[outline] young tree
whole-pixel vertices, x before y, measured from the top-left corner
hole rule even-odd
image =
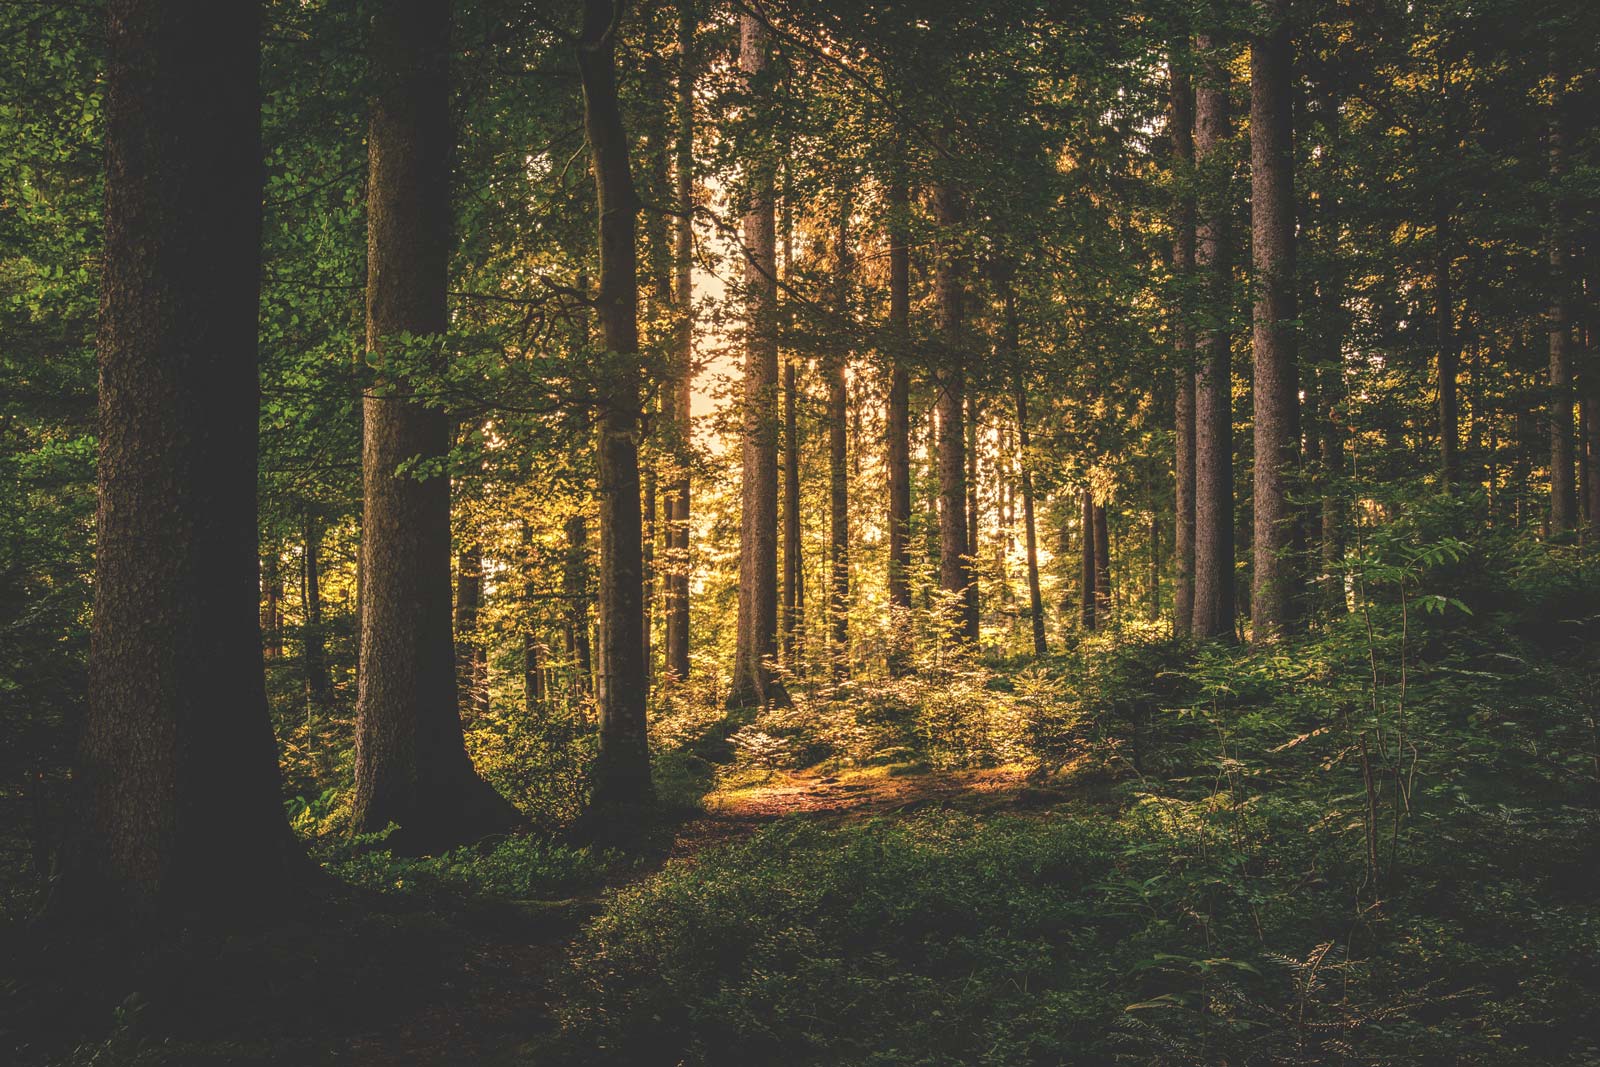
[[[743,229],[747,314],[743,384],[743,454],[739,598],[735,659],[729,704],[754,704],[782,698],[782,686],[772,676],[770,662],[776,651],[778,590],[777,585],[777,360],[776,243],[774,207],[775,165],[769,154],[758,151],[749,159]],[[741,19],[739,65],[760,103],[769,47],[766,28],[757,14],[745,14]]]
[[[442,466],[450,444],[450,417],[419,393],[411,377],[394,369],[427,348],[432,356],[448,326],[446,301],[450,239],[450,128],[448,66],[451,11],[447,0],[388,0],[373,7],[369,72],[373,94],[369,123],[367,349],[377,374],[364,403],[361,642],[352,827],[359,833],[399,827],[391,842],[404,851],[430,851],[504,830],[521,820],[517,812],[476,774],[465,748],[459,715],[452,634],[450,485]]]
[[[111,0],[107,19],[105,236],[99,342],[99,500],[88,706],[78,767],[76,825],[65,858],[63,900],[72,910],[101,919],[171,919],[200,912],[233,921],[270,905],[311,870],[283,815],[275,748],[267,713],[258,607],[257,464],[257,342],[262,192],[259,5]]]
[[[646,716],[649,665],[644,638],[643,562],[638,445],[640,398],[636,229],[638,207],[615,78],[615,46],[621,10],[609,0],[586,0],[577,54],[583,90],[586,137],[591,151],[599,229],[599,280],[595,305],[608,365],[599,397],[600,579],[600,749],[593,772],[592,802],[597,809],[643,802],[652,796]]]
[[[1289,502],[1289,488],[1298,464],[1299,430],[1298,400],[1299,378],[1296,367],[1295,234],[1292,114],[1293,49],[1289,25],[1289,0],[1258,0],[1256,14],[1265,23],[1250,41],[1251,107],[1252,242],[1255,276],[1253,350],[1254,506],[1253,510],[1252,637],[1257,642],[1271,642],[1293,627],[1298,605],[1297,565],[1293,555],[1296,515]]]

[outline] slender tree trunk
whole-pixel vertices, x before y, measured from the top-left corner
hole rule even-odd
[[[886,463],[888,470],[888,589],[891,617],[890,673],[903,672],[905,655],[908,650],[911,600],[910,567],[911,474],[910,461],[909,373],[906,364],[909,341],[909,196],[903,172],[897,168],[889,183],[889,320],[893,350],[886,422]]]
[[[474,543],[463,547],[457,558],[454,627],[456,648],[457,687],[462,717],[481,716],[488,711],[488,699],[485,657],[478,638],[478,617],[481,604],[483,563],[481,546]]]
[[[1233,460],[1230,341],[1226,323],[1230,317],[1231,267],[1229,249],[1227,185],[1229,121],[1227,71],[1215,50],[1219,44],[1203,34],[1196,43],[1204,57],[1205,74],[1196,92],[1196,161],[1201,173],[1202,200],[1197,231],[1196,269],[1204,276],[1208,301],[1206,326],[1196,342],[1200,356],[1195,389],[1196,484],[1195,585],[1192,630],[1200,639],[1234,639]]]
[[[1347,610],[1342,569],[1344,557],[1344,530],[1345,522],[1343,492],[1340,482],[1344,466],[1344,431],[1342,426],[1344,390],[1341,331],[1335,331],[1329,361],[1320,371],[1321,385],[1319,392],[1323,414],[1320,471],[1323,487],[1321,498],[1320,542],[1324,580],[1324,600],[1329,610],[1337,614]]]
[[[1448,205],[1440,197],[1435,204],[1436,245],[1434,277],[1436,330],[1438,341],[1437,364],[1441,486],[1447,492],[1452,492],[1459,480],[1459,458],[1458,454],[1459,420],[1458,384],[1461,342],[1456,328],[1451,272],[1452,263],[1450,218]]]
[[[1173,222],[1173,272],[1181,295],[1173,317],[1175,358],[1178,366],[1174,408],[1175,458],[1174,633],[1186,635],[1191,629],[1194,606],[1196,464],[1195,460],[1195,373],[1196,339],[1187,295],[1195,265],[1195,197],[1189,186],[1194,162],[1194,96],[1189,77],[1174,60],[1170,82],[1169,125],[1174,168],[1180,174],[1181,190],[1176,199]]]
[[[260,623],[264,638],[264,656],[267,661],[281,659],[283,655],[282,624],[282,606],[284,594],[284,583],[282,575],[280,546],[270,545],[262,558],[262,581],[264,600]]]
[[[794,358],[784,364],[783,389],[784,448],[784,488],[782,522],[783,551],[782,624],[783,655],[786,666],[793,672],[800,666],[804,616],[804,581],[800,509],[800,440],[797,416],[797,367]]]
[[[540,624],[535,614],[536,590],[534,576],[536,572],[536,558],[531,524],[525,520],[520,531],[523,549],[524,581],[522,586],[524,619],[523,648],[524,711],[531,720],[540,716],[545,695],[545,648],[539,632]]]
[[[672,434],[677,447],[676,477],[667,492],[667,576],[665,672],[670,679],[685,680],[690,673],[690,475],[693,362],[693,242],[694,164],[693,160],[695,68],[694,39],[696,23],[693,0],[678,0],[678,69],[674,179],[676,207],[679,213],[674,236],[674,277],[678,335],[675,350],[674,380],[671,385],[673,421]]]
[[[590,560],[587,539],[587,522],[582,513],[571,515],[565,522],[566,553],[563,572],[563,597],[567,605],[567,653],[574,669],[574,693],[581,698],[590,692],[593,672],[588,611],[590,576]]]
[[[1112,614],[1111,557],[1110,553],[1108,516],[1105,504],[1096,502],[1093,513],[1094,556],[1095,568],[1094,583],[1096,614],[1098,619],[1109,624]]]
[[[308,517],[304,523],[303,583],[304,619],[302,651],[307,702],[313,707],[322,708],[330,704],[332,688],[325,648],[325,631],[321,604],[320,551],[321,532],[315,521]]]
[[[966,510],[968,523],[967,548],[970,559],[969,566],[972,576],[971,597],[981,618],[981,591],[979,585],[978,569],[980,560],[979,537],[980,512],[979,493],[979,470],[980,448],[979,425],[981,418],[981,408],[977,398],[969,393],[966,402],[966,418],[965,429],[967,470],[966,477],[967,506]]]
[[[848,358],[843,351],[831,355],[828,379],[828,408],[830,479],[830,594],[828,603],[831,663],[835,678],[847,677],[849,672],[849,628],[850,574],[848,490]],[[851,201],[846,196],[838,227],[836,257],[837,313],[843,321],[849,313],[848,294],[853,261],[848,246],[848,222]]]
[[[774,197],[774,168],[771,159],[757,157],[750,160],[748,200],[743,223],[747,316],[743,400],[743,455],[739,602],[735,659],[729,704],[744,705],[786,699],[780,684],[772,677],[770,663],[776,651],[778,594],[777,566],[778,485],[777,468],[778,421],[776,408],[778,371]],[[758,16],[748,13],[741,18],[740,69],[760,97],[768,50],[766,29]]]
[[[1098,570],[1096,553],[1095,522],[1095,507],[1091,490],[1086,488],[1081,491],[1081,559],[1080,582],[1080,607],[1082,626],[1087,631],[1095,631],[1098,621],[1096,588]]]
[[[1030,447],[1025,389],[1019,386],[1016,395],[1016,406],[1023,504],[1024,534],[1033,648],[1036,656],[1044,656],[1048,651],[1038,563],[1035,499],[1030,460]]]
[[[1548,237],[1549,285],[1548,334],[1550,396],[1548,414],[1550,441],[1550,526],[1552,535],[1561,535],[1577,527],[1577,502],[1574,478],[1573,415],[1574,411],[1568,267],[1568,236],[1562,188],[1567,168],[1564,112],[1564,72],[1553,61],[1551,75],[1553,102],[1548,144],[1550,182],[1554,188]]]
[[[1146,620],[1153,623],[1159,620],[1161,612],[1161,596],[1160,592],[1161,572],[1161,525],[1158,512],[1152,507],[1148,531],[1150,557],[1149,562],[1149,601]]]
[[[1251,43],[1252,244],[1256,281],[1253,342],[1254,472],[1252,607],[1252,638],[1258,642],[1271,642],[1294,628],[1300,596],[1294,549],[1297,511],[1289,503],[1289,489],[1296,476],[1299,449],[1298,376],[1296,365],[1295,233],[1293,171],[1292,95],[1294,55],[1289,28],[1289,0],[1256,0],[1257,13],[1268,25]]]
[[[284,900],[286,888],[311,870],[283,815],[280,782],[263,681],[256,491],[257,439],[257,320],[262,176],[259,127],[260,10],[255,3],[212,4],[111,0],[107,21],[105,226],[99,339],[99,496],[88,706],[74,785],[77,802],[59,899],[71,913],[99,921],[169,919],[201,911],[234,922]]]
[[[400,830],[391,840],[402,851],[430,851],[507,829],[520,820],[514,809],[477,776],[466,753],[458,710],[451,618],[450,480],[442,472],[421,479],[396,473],[413,459],[439,460],[449,451],[449,416],[415,397],[411,382],[384,372],[385,354],[397,337],[438,338],[447,328],[446,296],[450,237],[449,4],[439,0],[375,8],[369,76],[375,89],[369,126],[367,348],[379,366],[378,382],[364,402],[363,608],[352,827],[359,832],[374,832],[394,823]]]
[[[958,611],[949,631],[952,640],[978,643],[979,624],[968,534],[964,416],[965,392],[965,362],[962,344],[964,288],[962,267],[953,230],[963,222],[964,212],[959,192],[942,184],[933,189],[932,206],[936,223],[943,229],[944,246],[939,250],[935,281],[940,333],[946,349],[937,379],[938,397],[940,496],[940,587],[955,598]]]
[[[614,55],[621,9],[608,0],[586,0],[577,58],[585,104],[585,130],[592,158],[598,220],[599,274],[596,308],[607,359],[615,361],[606,376],[600,403],[598,474],[600,514],[599,687],[600,747],[592,774],[592,803],[597,809],[642,803],[652,796],[646,717],[649,666],[645,632],[644,567],[638,453],[640,405],[637,256],[637,202],[630,165],[628,140],[617,95]]]

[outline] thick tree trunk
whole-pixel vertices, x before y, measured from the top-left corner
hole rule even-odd
[[[1174,353],[1177,366],[1174,411],[1175,445],[1174,633],[1185,634],[1191,630],[1194,602],[1196,469],[1195,464],[1195,333],[1187,294],[1195,264],[1195,198],[1190,186],[1194,161],[1193,127],[1194,117],[1193,88],[1187,75],[1174,60],[1170,82],[1169,125],[1173,162],[1181,183],[1173,214],[1173,272],[1181,295],[1173,317]]]
[[[446,301],[450,233],[449,4],[444,0],[421,0],[375,7],[369,73],[374,93],[369,124],[367,348],[378,369],[378,381],[364,401],[362,562],[363,600],[352,829],[372,833],[395,823],[400,832],[389,840],[403,851],[430,851],[506,829],[520,820],[515,810],[476,775],[465,749],[458,709],[451,621],[451,547],[449,479],[441,472],[422,479],[397,471],[415,458],[437,461],[449,450],[449,416],[415,398],[410,382],[384,372],[385,353],[400,335],[437,339],[448,327]]]
[[[886,463],[888,470],[888,591],[892,620],[890,667],[892,674],[902,672],[909,639],[911,598],[910,569],[911,470],[910,459],[909,373],[906,364],[909,341],[909,197],[904,175],[897,169],[889,183],[889,321],[893,346],[886,420]]]
[[[71,912],[96,921],[169,919],[201,911],[232,922],[287,899],[285,888],[311,870],[282,813],[279,776],[263,681],[256,498],[257,432],[257,319],[262,173],[259,130],[259,7],[253,3],[217,4],[111,0],[107,22],[105,235],[99,340],[99,499],[88,705],[77,770],[75,824],[65,857],[61,902]]]
[[[1195,387],[1196,488],[1195,581],[1192,633],[1203,639],[1233,640],[1235,603],[1234,590],[1232,388],[1229,332],[1231,273],[1229,249],[1227,186],[1229,121],[1227,73],[1212,39],[1203,35],[1196,42],[1204,58],[1205,73],[1196,93],[1196,160],[1203,190],[1197,231],[1196,268],[1204,277],[1207,296],[1207,324],[1196,341],[1200,356]]]
[[[1096,586],[1098,570],[1096,553],[1095,520],[1096,511],[1091,490],[1086,488],[1081,491],[1081,520],[1080,616],[1083,628],[1089,631],[1095,630],[1098,622]]]
[[[943,229],[943,246],[939,250],[935,273],[938,324],[945,351],[936,379],[938,391],[940,514],[940,588],[955,599],[956,613],[948,629],[951,639],[975,644],[979,639],[979,622],[968,535],[965,443],[965,362],[963,344],[964,282],[954,229],[963,222],[964,212],[959,192],[942,184],[933,188],[932,205],[935,221]]]
[[[828,607],[829,621],[830,659],[834,678],[848,677],[849,672],[850,532],[849,526],[848,407],[848,360],[845,352],[834,352],[829,361],[828,390],[830,533],[830,585]],[[836,311],[842,322],[849,315],[848,294],[853,263],[848,244],[848,222],[850,203],[847,196],[839,221],[836,254]]]
[[[1568,235],[1562,187],[1567,169],[1564,109],[1564,73],[1552,63],[1552,114],[1548,140],[1549,174],[1553,189],[1548,240],[1549,283],[1548,334],[1550,399],[1547,417],[1550,437],[1550,527],[1552,535],[1562,535],[1577,527],[1577,499],[1574,481],[1574,407],[1568,267]]]
[[[600,519],[599,682],[600,747],[592,773],[592,803],[596,809],[641,803],[652,797],[646,716],[649,665],[645,633],[644,569],[638,452],[640,396],[636,230],[638,205],[631,172],[628,143],[617,93],[614,56],[620,9],[608,0],[586,0],[578,56],[585,106],[585,130],[592,158],[598,221],[599,272],[596,310],[609,367],[600,397],[598,474]]]
[[[1025,389],[1019,385],[1016,395],[1016,408],[1023,504],[1024,534],[1032,636],[1034,654],[1042,657],[1048,650],[1038,564],[1037,536],[1034,489],[1030,463],[1030,447]]]
[[[478,617],[481,604],[483,563],[481,545],[470,544],[462,548],[457,558],[454,628],[456,648],[457,687],[462,717],[481,716],[489,711],[485,656],[478,638]]]
[[[1094,506],[1093,521],[1095,564],[1095,578],[1094,582],[1096,615],[1099,620],[1109,624],[1112,614],[1111,557],[1110,553],[1108,516],[1105,504],[1097,502]]]
[[[302,635],[302,651],[306,697],[309,705],[318,708],[326,707],[331,702],[332,688],[325,647],[325,630],[321,603],[320,556],[321,531],[314,519],[306,518],[304,526],[303,582],[304,624]]]
[[[743,224],[747,313],[743,400],[743,449],[739,598],[735,661],[728,703],[738,706],[787,699],[780,684],[771,675],[771,661],[776,651],[778,595],[777,568],[778,486],[777,465],[778,428],[777,409],[778,359],[774,198],[774,167],[771,160],[757,157],[749,161],[747,203]],[[759,96],[769,45],[765,28],[759,17],[748,13],[741,18],[740,69]]]
[[[580,698],[588,695],[591,690],[593,673],[588,606],[590,591],[590,557],[585,516],[579,513],[568,517],[563,528],[566,544],[562,589],[567,608],[566,651],[572,665],[574,693]]]
[[[694,39],[696,24],[693,0],[680,0],[678,15],[678,77],[675,122],[676,126],[674,194],[678,215],[674,237],[674,279],[678,334],[674,351],[674,377],[671,384],[673,423],[671,432],[677,448],[677,475],[667,491],[667,565],[665,618],[665,673],[674,680],[686,680],[690,671],[690,478],[693,359],[693,289],[692,280],[694,183],[693,156],[695,64]]]
[[[1252,640],[1273,642],[1294,628],[1300,599],[1298,571],[1294,554],[1297,513],[1288,500],[1290,487],[1295,480],[1299,454],[1298,373],[1296,365],[1296,301],[1292,110],[1294,57],[1288,22],[1290,0],[1257,0],[1257,13],[1267,24],[1251,43],[1251,123],[1252,239],[1256,289],[1253,336],[1253,426],[1254,438],[1253,503]]]

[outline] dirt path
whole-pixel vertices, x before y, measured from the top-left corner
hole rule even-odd
[[[462,965],[429,1004],[397,1028],[358,1036],[349,1043],[346,1055],[335,1060],[370,1067],[407,1064],[518,1063],[517,1050],[552,1027],[556,976],[566,960],[568,947],[586,920],[598,912],[602,893],[548,906],[544,922],[511,922],[508,929],[491,929],[467,946]],[[937,808],[982,811],[1025,808],[1060,798],[1031,788],[1020,768],[1006,767],[975,771],[896,773],[884,768],[828,776],[811,772],[777,772],[763,783],[707,796],[706,813],[681,825],[661,863],[685,860],[710,847],[742,840],[783,817],[802,816],[835,826],[882,815]],[[618,884],[627,885],[652,876],[662,864],[649,864]]]

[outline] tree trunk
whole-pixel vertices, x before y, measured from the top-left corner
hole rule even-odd
[[[1195,264],[1195,199],[1189,185],[1194,162],[1193,126],[1194,114],[1193,89],[1188,76],[1174,61],[1170,82],[1169,125],[1174,167],[1183,183],[1173,212],[1173,273],[1181,294],[1174,315],[1174,354],[1178,366],[1174,408],[1175,458],[1174,632],[1181,635],[1190,632],[1194,607],[1196,469],[1195,464],[1195,373],[1196,341],[1187,294]]]
[[[1204,57],[1205,73],[1196,93],[1196,160],[1201,172],[1202,198],[1197,231],[1196,268],[1204,276],[1208,305],[1207,323],[1196,343],[1201,356],[1197,371],[1195,392],[1196,482],[1195,584],[1192,632],[1201,639],[1233,640],[1234,628],[1233,460],[1230,341],[1226,324],[1231,316],[1231,272],[1229,251],[1226,142],[1229,136],[1228,75],[1211,38],[1202,34],[1196,44]]]
[[[1295,239],[1292,112],[1294,55],[1288,23],[1289,0],[1257,0],[1257,12],[1268,24],[1251,42],[1251,122],[1252,238],[1256,290],[1253,337],[1254,522],[1252,585],[1252,640],[1270,643],[1294,627],[1300,596],[1294,549],[1297,514],[1289,501],[1289,488],[1295,477],[1299,454],[1298,375],[1296,359]]]
[[[830,478],[830,580],[829,611],[830,659],[835,679],[849,675],[849,625],[850,575],[848,489],[848,360],[843,351],[831,355],[828,379],[828,411]],[[848,293],[853,264],[848,245],[848,222],[851,201],[846,196],[838,227],[835,270],[837,290],[836,311],[843,323],[849,314]]]
[[[284,593],[280,547],[273,543],[263,555],[262,568],[263,604],[260,622],[264,639],[264,655],[267,660],[281,659],[283,655],[282,622],[282,608]]]
[[[693,0],[680,0],[678,15],[678,70],[674,180],[677,211],[674,253],[674,279],[678,334],[675,350],[674,378],[671,384],[673,423],[671,432],[677,447],[677,473],[667,495],[667,564],[665,618],[665,672],[670,679],[685,680],[690,673],[690,477],[693,362],[693,243],[694,165],[693,160],[695,68],[694,39],[696,24]]]
[[[909,639],[911,598],[910,577],[910,529],[911,509],[909,375],[906,364],[909,341],[909,196],[903,172],[897,168],[889,183],[889,322],[893,346],[886,423],[886,463],[888,470],[888,591],[892,620],[890,663],[891,674],[902,672]]]
[[[481,604],[483,564],[481,546],[470,543],[459,552],[457,560],[454,630],[456,650],[457,687],[462,717],[481,716],[488,712],[488,698],[485,656],[478,637],[478,617]]]
[[[804,581],[800,510],[800,441],[797,417],[797,369],[795,360],[791,359],[784,364],[783,381],[784,456],[784,488],[782,522],[783,551],[782,622],[783,657],[785,664],[792,673],[800,668],[804,615]]]
[[[330,704],[332,688],[325,648],[325,633],[321,603],[320,572],[320,549],[321,531],[314,520],[307,518],[304,525],[303,584],[304,619],[302,650],[306,698],[310,707],[323,708]]]
[[[979,426],[981,418],[981,408],[977,398],[969,393],[966,399],[965,439],[966,443],[967,547],[971,576],[970,597],[981,620],[981,591],[979,585],[978,569],[980,560],[979,537],[980,510],[979,497],[979,469],[980,449]]]
[[[88,707],[77,768],[75,824],[65,858],[61,903],[72,913],[97,920],[170,919],[198,912],[235,922],[286,899],[285,889],[311,870],[283,815],[280,780],[264,689],[257,521],[257,319],[262,176],[259,130],[259,8],[255,3],[183,4],[112,0],[107,24],[105,228],[99,339],[99,494]]]
[[[739,598],[735,661],[728,703],[735,706],[786,700],[781,685],[772,676],[770,665],[776,650],[778,593],[777,566],[778,485],[777,470],[778,419],[776,410],[778,371],[774,197],[774,168],[770,159],[755,157],[748,164],[749,189],[743,228],[747,313],[743,400],[743,450]],[[746,13],[741,20],[740,70],[758,97],[763,95],[768,46],[766,29],[758,16]]]
[[[1024,533],[1033,648],[1035,656],[1042,656],[1048,653],[1043,605],[1039,577],[1034,489],[1030,463],[1030,447],[1025,387],[1019,386],[1016,395],[1016,408],[1023,504]]]
[[[577,58],[584,98],[585,131],[591,154],[598,221],[599,272],[596,310],[609,367],[600,397],[598,476],[600,521],[599,690],[600,746],[592,773],[592,803],[596,809],[643,803],[652,796],[646,717],[649,666],[645,634],[644,570],[638,453],[640,392],[636,231],[638,204],[631,172],[628,143],[617,93],[614,55],[621,9],[608,0],[586,0]]]
[[[1458,381],[1460,356],[1459,339],[1454,320],[1454,301],[1451,277],[1451,231],[1448,205],[1440,197],[1435,204],[1435,221],[1436,243],[1434,277],[1436,329],[1438,344],[1437,363],[1441,485],[1445,492],[1452,492],[1459,479],[1459,463],[1458,450],[1459,422]]]
[[[1098,572],[1095,539],[1095,507],[1091,490],[1086,488],[1081,491],[1081,538],[1080,609],[1083,628],[1088,631],[1095,630],[1098,622],[1096,589]]]
[[[378,366],[377,382],[364,401],[362,562],[363,600],[352,829],[372,833],[395,823],[400,832],[389,840],[401,851],[430,851],[505,830],[521,820],[515,810],[476,775],[465,749],[458,709],[451,623],[450,481],[442,471],[421,479],[397,470],[417,458],[438,462],[449,452],[449,416],[415,398],[413,383],[384,371],[385,353],[398,337],[437,338],[449,327],[446,304],[450,232],[449,4],[444,0],[418,0],[374,9],[369,74],[374,92],[369,123],[367,349]]]
[[[1095,503],[1093,514],[1094,553],[1095,568],[1094,585],[1097,619],[1109,624],[1112,613],[1111,564],[1107,508],[1103,503]]]
[[[1160,589],[1161,575],[1161,525],[1158,512],[1152,507],[1148,529],[1149,549],[1149,599],[1147,611],[1147,621],[1154,623],[1160,619],[1161,603]]]
[[[968,536],[964,417],[965,391],[965,365],[962,333],[964,286],[955,230],[963,221],[964,213],[960,193],[945,184],[933,188],[932,207],[936,223],[941,227],[943,246],[939,250],[935,276],[939,329],[945,350],[937,380],[938,394],[940,497],[940,589],[954,598],[956,614],[948,630],[951,639],[975,644],[979,639],[979,624]]]
[[[1550,396],[1548,414],[1550,441],[1550,526],[1553,537],[1569,532],[1577,527],[1577,502],[1574,478],[1573,414],[1574,410],[1568,270],[1568,236],[1563,187],[1567,168],[1564,112],[1564,72],[1552,62],[1552,114],[1548,138],[1549,175],[1553,190],[1548,238],[1549,283],[1548,334]]]
[[[567,605],[566,650],[574,671],[573,692],[580,698],[590,694],[593,674],[588,609],[590,578],[590,562],[587,538],[587,521],[580,512],[567,518],[564,527],[566,550],[563,572],[563,597]]]

